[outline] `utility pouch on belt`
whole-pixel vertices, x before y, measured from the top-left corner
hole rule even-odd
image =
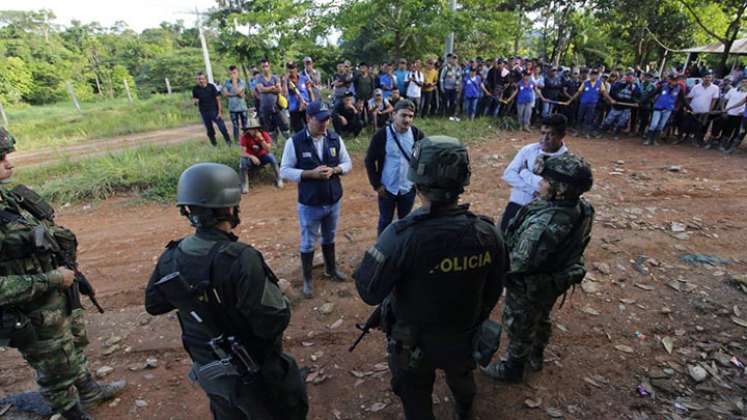
[[[479,326],[473,340],[473,360],[479,365],[484,367],[489,364],[494,354],[498,351],[500,344],[501,331],[502,331],[501,325],[492,320],[487,319]]]
[[[16,348],[21,348],[33,344],[37,339],[36,331],[29,317],[17,310],[11,310],[4,308],[0,308],[0,347],[6,346]]]
[[[19,184],[10,191],[19,199],[19,205],[24,209],[30,213],[36,218],[42,220],[53,220],[54,216],[54,209],[38,194],[24,185]]]
[[[415,331],[412,327],[404,325],[400,323],[395,323],[392,327],[388,347],[389,352],[395,360],[396,365],[402,368],[416,369],[420,364],[423,357],[423,353],[417,346],[417,336]]]
[[[240,376],[239,372],[231,362],[230,360],[222,359],[223,360],[218,360],[202,366],[197,370],[197,374],[200,379],[211,381],[226,376]]]

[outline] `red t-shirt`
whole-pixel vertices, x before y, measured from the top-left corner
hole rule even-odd
[[[247,154],[252,155],[257,157],[261,157],[269,153],[266,149],[262,147],[261,141],[263,138],[266,143],[272,143],[272,140],[268,133],[264,131],[260,131],[261,138],[252,136],[249,132],[243,133],[240,138],[240,145],[244,150]]]

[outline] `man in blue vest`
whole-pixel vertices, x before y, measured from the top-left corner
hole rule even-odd
[[[603,83],[599,77],[599,72],[596,68],[590,71],[589,79],[580,84],[578,91],[574,95],[568,102],[568,104],[580,96],[577,121],[585,135],[588,139],[595,128],[593,123],[595,119],[596,109],[600,96],[604,95],[611,104],[615,102],[608,94]],[[595,137],[599,136],[595,132]]]
[[[668,121],[674,110],[682,105],[687,105],[685,99],[685,93],[681,85],[678,83],[676,75],[670,74],[668,78],[668,82],[660,85],[654,95],[653,112],[644,145],[657,145],[657,140],[660,134],[666,126]]]
[[[281,161],[281,177],[286,180],[298,183],[298,214],[301,233],[300,251],[303,277],[303,295],[308,298],[313,297],[312,280],[312,271],[314,251],[321,227],[321,244],[325,265],[325,274],[336,281],[345,281],[345,276],[336,269],[335,246],[335,234],[343,191],[340,177],[348,173],[352,168],[352,163],[342,139],[336,134],[327,130],[331,112],[326,103],[315,101],[308,105],[306,112],[307,128],[297,133],[286,143]]]

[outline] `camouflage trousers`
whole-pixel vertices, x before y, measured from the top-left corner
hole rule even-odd
[[[524,288],[509,285],[506,289],[506,300],[504,306],[502,322],[509,338],[508,356],[512,359],[525,361],[532,350],[543,350],[548,343],[551,336],[552,324],[550,318],[550,314],[555,302],[560,295],[554,292],[546,293],[541,296],[530,296]]]
[[[75,385],[85,383],[90,377],[83,349],[88,343],[82,309],[74,310],[71,315],[66,315],[66,297],[60,292],[56,291],[48,294],[43,305],[29,314],[37,335],[37,342],[18,349],[24,358],[36,372],[36,381],[40,388],[40,392],[54,410],[58,412],[68,409],[80,400]]]

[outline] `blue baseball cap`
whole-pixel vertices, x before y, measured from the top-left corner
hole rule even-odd
[[[320,121],[324,121],[330,118],[331,113],[327,104],[321,101],[313,101],[307,106],[306,113],[307,116],[312,117]]]

